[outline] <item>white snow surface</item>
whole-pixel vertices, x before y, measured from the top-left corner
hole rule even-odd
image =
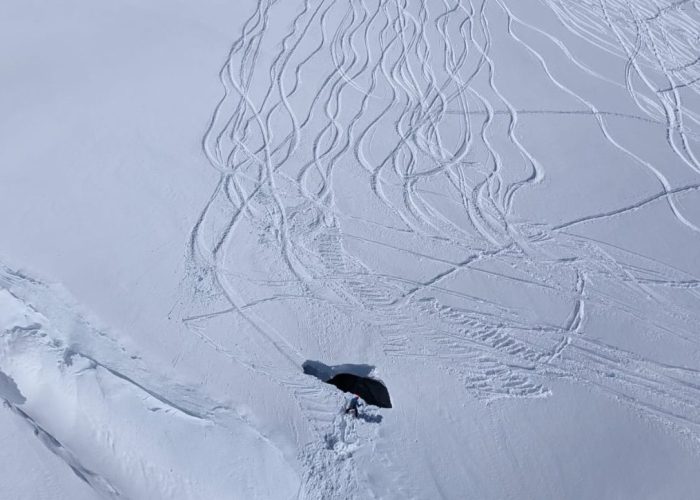
[[[0,498],[5,499],[613,499],[697,498],[700,485],[700,8],[698,0],[224,0],[136,2],[6,0],[0,6]],[[390,391],[393,409],[366,408],[362,419],[343,415],[344,394],[301,370],[305,360],[369,366]]]

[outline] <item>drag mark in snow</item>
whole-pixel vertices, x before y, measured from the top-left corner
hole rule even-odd
[[[293,301],[299,317],[319,308],[354,318],[378,330],[387,356],[417,359],[433,358],[464,379],[466,388],[482,399],[546,396],[550,378],[571,379],[594,386],[640,411],[698,434],[700,426],[698,373],[682,367],[670,369],[648,358],[585,337],[591,307],[632,320],[662,334],[696,346],[698,310],[675,303],[664,291],[683,288],[697,301],[697,277],[655,260],[566,231],[580,224],[609,219],[663,202],[686,231],[700,231],[680,202],[697,191],[697,183],[674,185],[662,167],[617,137],[613,124],[627,120],[658,128],[679,163],[693,172],[700,172],[695,153],[700,115],[682,102],[686,93],[697,93],[697,23],[689,3],[546,0],[546,5],[567,30],[619,59],[624,78],[618,81],[579,59],[565,41],[515,13],[515,3],[506,0],[386,1],[299,1],[290,14],[291,3],[259,0],[219,75],[225,91],[204,137],[203,150],[221,178],[192,231],[188,253],[189,275],[197,296],[187,324],[221,315],[231,317],[272,349],[265,353],[235,349],[235,337],[213,339],[194,327],[193,332],[218,351],[287,387],[321,435],[333,417],[313,407],[318,390],[302,379],[290,381],[274,367],[300,365],[303,358],[285,334],[263,319],[262,307]],[[620,207],[552,225],[519,217],[518,194],[543,182],[548,169],[521,137],[527,116],[547,118],[589,120],[599,133],[595,147],[607,147],[627,158],[658,185],[658,193]],[[569,100],[566,109],[520,108],[508,93],[494,46],[495,36],[510,43],[533,61],[533,68]],[[590,97],[568,85],[534,37],[565,56],[581,77],[626,91],[638,108],[638,114],[601,109]],[[468,283],[486,278],[519,296],[535,293],[553,308],[566,301],[569,312],[557,318],[516,306],[501,298],[479,296]],[[639,300],[654,304],[649,311]]]

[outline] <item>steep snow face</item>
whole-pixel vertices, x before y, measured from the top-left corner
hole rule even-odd
[[[171,498],[689,498],[697,491],[700,429],[700,152],[700,6],[697,2],[593,0],[250,1],[103,5],[75,0],[67,7],[10,1],[0,19],[0,65],[9,78],[0,103],[8,112],[0,123],[0,235],[0,363],[1,420],[8,443],[0,457],[30,478],[0,480],[0,496]],[[367,419],[352,420],[342,415],[343,398],[335,389],[301,370],[306,359],[370,369],[391,388],[392,410],[367,409]]]
[[[180,498],[283,498],[299,488],[299,479],[282,452],[233,408],[223,407],[199,397],[192,389],[152,378],[153,366],[147,368],[138,356],[127,355],[125,349],[76,312],[76,307],[61,289],[52,289],[12,272],[3,271],[0,276],[9,286],[0,291],[0,317],[3,340],[0,350],[0,395],[9,411],[26,424],[25,435],[30,430],[45,447],[44,455],[51,453],[64,463],[64,473],[71,471],[92,489],[92,494],[108,498],[155,498],[176,496]],[[34,497],[31,489],[20,490],[6,477],[3,489],[8,497]],[[273,483],[265,479],[274,475],[276,479]]]

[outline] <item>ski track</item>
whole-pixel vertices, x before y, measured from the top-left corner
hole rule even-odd
[[[675,185],[662,166],[624,144],[611,124],[629,121],[656,127],[679,164],[696,175],[700,168],[695,149],[700,135],[698,110],[683,104],[700,90],[698,2],[646,0],[543,0],[566,34],[620,61],[624,79],[604,75],[578,57],[574,46],[517,15],[517,3],[505,0],[425,0],[299,1],[291,20],[281,1],[259,0],[219,73],[224,92],[203,138],[202,149],[221,178],[192,230],[188,250],[188,279],[196,293],[186,325],[229,314],[245,322],[272,349],[256,360],[193,326],[191,331],[214,350],[287,388],[321,444],[303,443],[302,461],[308,467],[301,498],[325,498],[361,495],[350,450],[357,445],[343,421],[316,402],[320,392],[311,378],[280,376],[275,366],[298,367],[305,357],[257,311],[260,305],[286,301],[335,309],[376,327],[386,356],[407,359],[433,359],[464,380],[465,390],[486,401],[507,397],[544,397],[550,393],[548,381],[558,378],[588,385],[696,440],[700,435],[700,375],[696,369],[664,364],[586,336],[590,307],[634,319],[657,333],[697,347],[698,309],[677,304],[666,292],[679,289],[698,301],[698,277],[625,249],[570,232],[576,226],[608,220],[664,203],[685,231],[700,232],[679,201],[698,190],[698,183]],[[590,121],[599,131],[600,145],[614,149],[638,167],[639,178],[654,179],[659,191],[623,206],[551,225],[518,217],[518,193],[543,183],[548,167],[529,150],[519,134],[528,115]],[[499,82],[499,65],[492,52],[495,34],[534,59],[541,75],[570,100],[566,109],[519,109]],[[559,324],[515,308],[459,291],[456,282],[475,272],[570,302],[570,314]],[[549,58],[552,49],[564,56],[579,76],[626,92],[638,111],[634,113],[603,109],[571,86]],[[440,267],[427,279],[387,271],[350,250],[353,242]],[[259,254],[272,264],[268,277],[246,276],[235,264],[251,232],[258,234]],[[344,196],[361,191],[372,213],[347,211]],[[266,290],[262,295],[250,296],[249,287]],[[324,468],[323,485],[315,472]],[[649,313],[641,302],[657,307]]]

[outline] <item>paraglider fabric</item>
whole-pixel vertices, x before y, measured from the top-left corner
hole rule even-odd
[[[380,381],[373,379],[350,374],[343,373],[335,376],[328,381],[328,383],[334,385],[343,391],[355,394],[359,396],[368,404],[384,408],[391,408],[392,406],[389,394],[387,389]]]

